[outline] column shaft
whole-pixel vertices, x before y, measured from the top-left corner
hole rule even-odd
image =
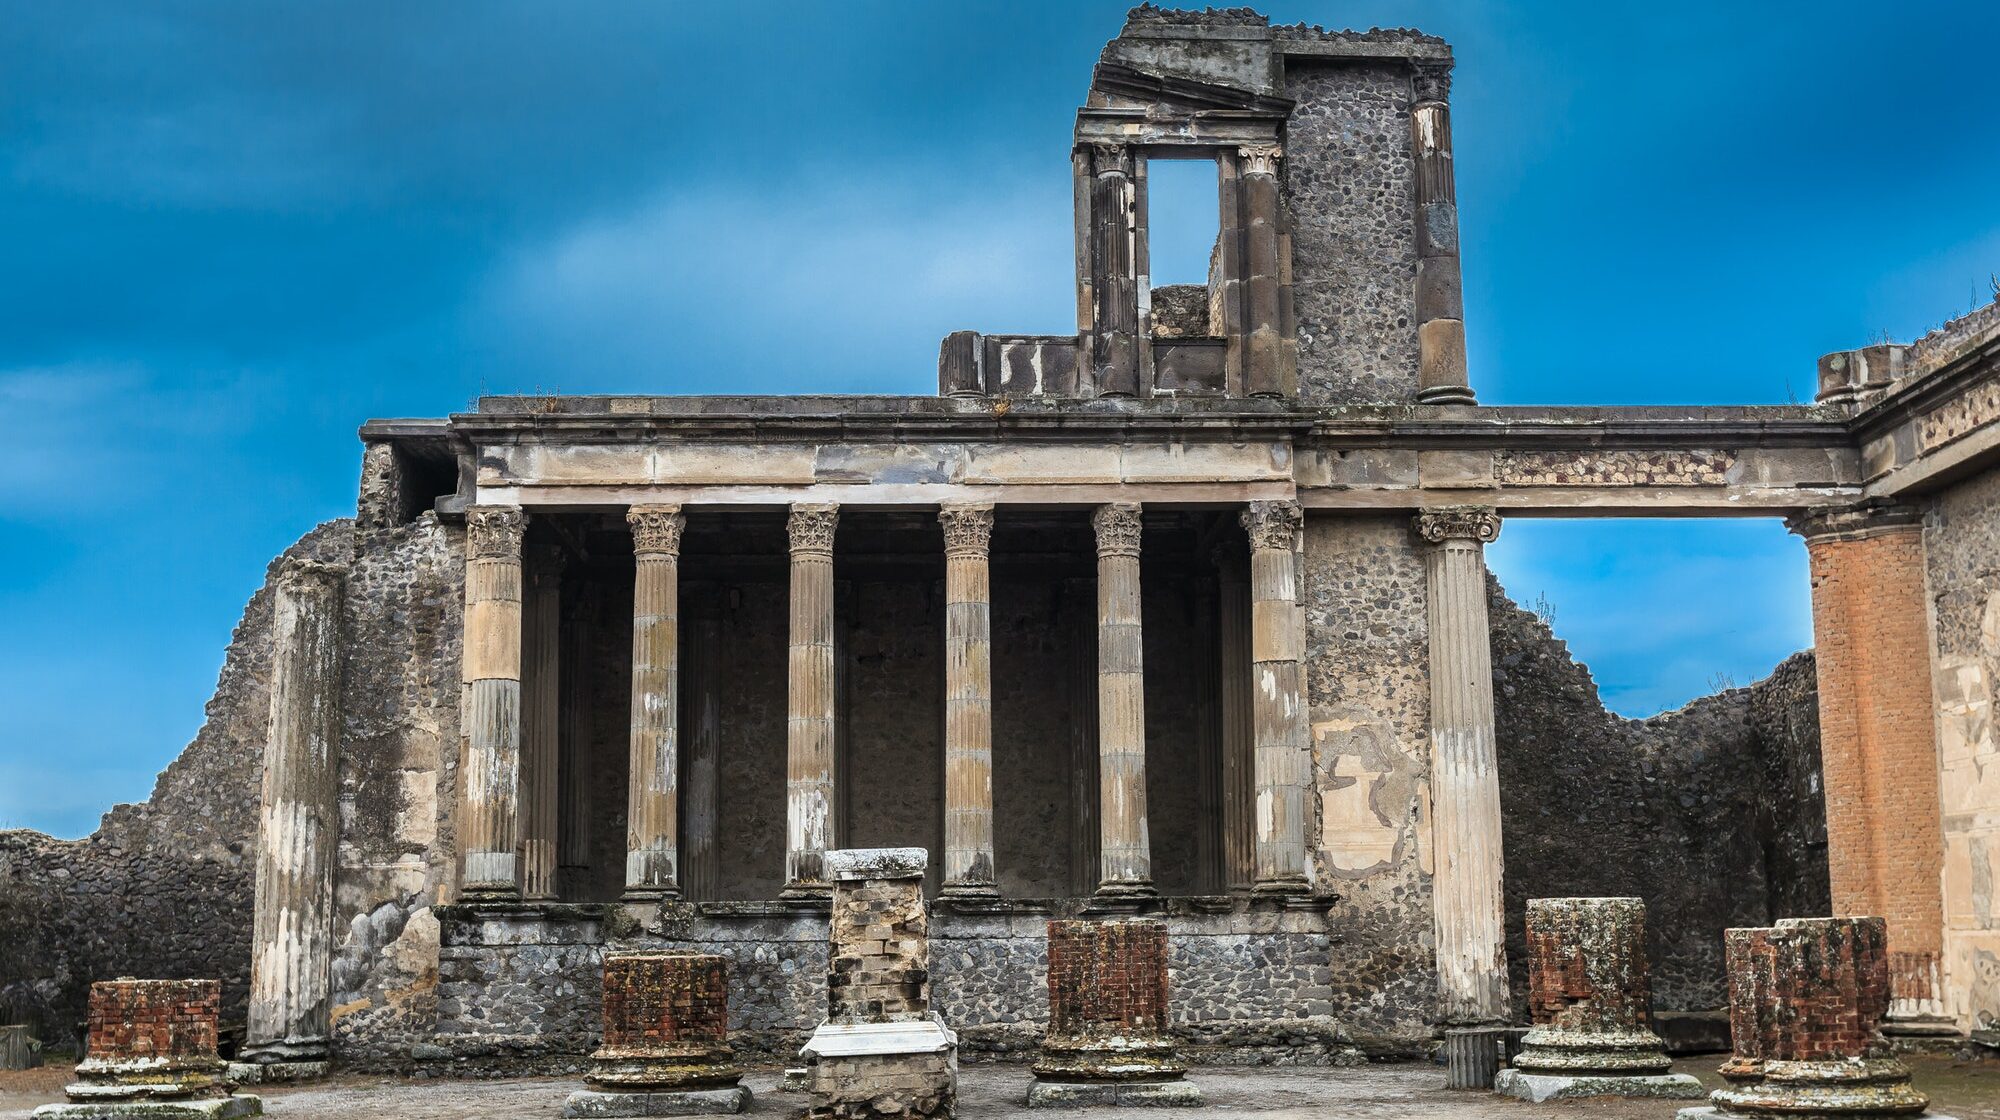
[[[1490,510],[1470,506],[1426,510],[1417,517],[1417,532],[1434,546],[1427,553],[1433,754],[1431,764],[1432,840],[1435,857],[1433,892],[1442,1016],[1449,1023],[1475,1023],[1506,1019],[1509,997],[1503,930],[1501,817],[1495,743],[1491,659],[1483,544],[1497,537],[1500,519]]]
[[[833,546],[838,516],[836,505],[794,504],[788,522],[791,552],[788,723],[786,897],[827,897],[830,891],[823,858],[832,838],[836,720],[836,654],[834,638]]]
[[[1138,396],[1139,326],[1135,236],[1136,210],[1132,152],[1119,144],[1092,146],[1093,173],[1090,198],[1091,234],[1091,273],[1094,302],[1089,357],[1099,396]]]
[[[1419,253],[1416,304],[1419,351],[1418,401],[1436,404],[1474,404],[1466,366],[1460,257],[1448,99],[1451,63],[1422,63],[1415,72],[1411,123],[1415,158],[1418,243]]]
[[[557,895],[558,780],[560,637],[560,581],[564,557],[558,548],[531,549],[532,565],[525,578],[523,613],[523,642],[521,804],[522,838],[520,861],[523,899],[552,901]]]
[[[266,744],[256,854],[251,982],[245,1058],[254,1061],[323,1060],[328,1049],[333,928],[333,875],[339,828],[337,763],[339,739],[340,631],[343,568],[306,559],[286,558],[278,577],[274,607],[269,732]]]
[[[1306,791],[1309,765],[1309,727],[1304,703],[1303,636],[1300,632],[1295,554],[1303,513],[1295,502],[1252,502],[1241,518],[1250,538],[1251,655],[1253,676],[1251,698],[1254,743],[1255,829],[1255,888],[1259,893],[1299,894],[1310,889],[1305,870]]]
[[[1250,396],[1280,397],[1292,395],[1297,391],[1286,363],[1280,305],[1281,272],[1280,233],[1282,222],[1276,173],[1280,150],[1275,144],[1241,148],[1240,200],[1244,210],[1244,275],[1242,290],[1245,313],[1245,388]]]
[[[684,521],[679,505],[633,506],[626,515],[634,537],[635,566],[627,845],[625,895],[629,899],[674,898],[680,895],[678,859],[678,639],[678,556]]]
[[[1141,516],[1137,503],[1114,503],[1099,507],[1093,518],[1098,546],[1098,697],[1101,877],[1098,892],[1107,895],[1153,895],[1146,800],[1144,686],[1140,558]]]
[[[988,898],[997,894],[994,861],[992,754],[991,610],[989,553],[993,514],[991,505],[946,506],[940,513],[946,549],[945,628],[945,790],[943,894]]]
[[[518,507],[472,507],[467,513],[468,550],[463,671],[470,691],[470,707],[465,716],[467,745],[463,782],[464,804],[462,894],[471,899],[519,898],[519,820],[522,587],[521,549],[527,517]]]

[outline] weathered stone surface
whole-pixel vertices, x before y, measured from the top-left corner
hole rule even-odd
[[[561,1115],[566,1118],[672,1116],[734,1114],[744,1112],[752,1102],[752,1093],[747,1087],[736,1085],[722,1088],[639,1092],[601,1092],[586,1090],[574,1092],[566,1099]]]
[[[75,1068],[79,1080],[65,1087],[66,1103],[38,1107],[34,1115],[45,1120],[127,1117],[142,1120],[181,1118],[224,1118],[260,1115],[259,1098],[234,1094],[217,1051],[220,984],[214,980],[124,980],[96,982],[91,988],[88,1025],[88,1056]]]
[[[1698,1099],[1704,1095],[1699,1079],[1689,1074],[1582,1075],[1533,1073],[1518,1068],[1499,1071],[1493,1087],[1500,1094],[1535,1103],[1553,1100],[1572,1100],[1606,1096],[1660,1099]]]
[[[1532,1027],[1513,1063],[1519,1069],[1537,1074],[1663,1074],[1671,1064],[1661,1039],[1651,1030],[1644,902],[1636,898],[1530,899],[1527,919]]]
[[[679,953],[609,954],[604,958],[602,1044],[592,1056],[586,1083],[599,1091],[648,1093],[718,1089],[735,1086],[741,1075],[728,1041],[728,984],[725,958],[716,955]]]
[[[1113,921],[1053,921],[1048,924],[1048,973],[1049,1027],[1034,1065],[1038,1086],[1054,1083],[1146,1083],[1147,1089],[1131,1094],[1085,1094],[1085,1101],[1061,1090],[1030,1094],[1030,1105],[1067,1103],[1198,1104],[1199,1092],[1192,1086],[1165,1088],[1183,1078],[1186,1066],[1178,1057],[1169,1027],[1168,930],[1163,922],[1139,920]]]

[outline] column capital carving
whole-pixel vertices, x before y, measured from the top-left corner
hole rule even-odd
[[[466,511],[469,559],[519,561],[527,520],[525,512],[517,507],[489,506],[473,506]]]
[[[1245,175],[1276,175],[1282,152],[1281,146],[1275,143],[1264,143],[1243,146],[1238,149],[1238,153],[1243,162],[1242,170]]]
[[[939,517],[945,539],[945,552],[948,557],[983,557],[988,554],[993,523],[993,510],[991,504],[957,504],[940,507]]]
[[[1303,524],[1302,509],[1296,501],[1252,501],[1239,515],[1240,522],[1248,533],[1251,551],[1274,550],[1291,551],[1295,546],[1297,535]]]
[[[274,579],[275,586],[291,593],[309,593],[323,591],[338,592],[349,571],[347,565],[304,556],[288,555],[281,558]]]
[[[653,504],[649,505],[635,505],[628,508],[626,519],[633,535],[635,555],[678,559],[685,520],[679,504]]]
[[[832,555],[838,518],[838,506],[834,504],[796,503],[790,506],[787,524],[791,553]]]
[[[1894,530],[1921,528],[1923,515],[1921,510],[1903,505],[1882,504],[1838,507],[1827,506],[1810,508],[1786,518],[1786,527],[1809,542],[1859,539]]]
[[[1415,530],[1420,537],[1435,545],[1451,540],[1469,540],[1484,544],[1496,541],[1502,522],[1497,511],[1490,507],[1465,505],[1437,507],[1419,511],[1414,520]]]
[[[1093,512],[1092,523],[1096,534],[1098,555],[1102,557],[1123,556],[1138,557],[1141,551],[1142,521],[1140,504],[1131,502],[1115,502],[1101,505]]]
[[[1414,101],[1418,103],[1429,102],[1443,102],[1448,100],[1454,63],[1448,60],[1442,61],[1425,60],[1412,63]]]
[[[1087,146],[1092,158],[1092,169],[1095,174],[1115,173],[1130,176],[1133,172],[1133,159],[1130,147],[1120,144],[1094,142]]]

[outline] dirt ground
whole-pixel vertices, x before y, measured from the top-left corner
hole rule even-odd
[[[1190,1076],[1207,1094],[1205,1108],[1172,1111],[1173,1116],[1255,1115],[1273,1120],[1480,1120],[1668,1120],[1681,1103],[1657,1101],[1598,1101],[1529,1105],[1484,1093],[1445,1092],[1440,1068],[1418,1063],[1356,1069],[1197,1067]],[[528,1079],[497,1081],[432,1081],[348,1076],[310,1087],[275,1087],[262,1090],[267,1114],[292,1120],[347,1120],[358,1116],[416,1120],[554,1120],[566,1095],[581,1085],[572,1079]],[[2000,1120],[2000,1062],[1967,1064],[1940,1058],[1913,1059],[1918,1085],[1933,1097],[1932,1110],[1967,1120]],[[1031,1077],[1023,1065],[967,1064],[961,1071],[959,1116],[973,1118],[1026,1115],[1022,1102]],[[0,1119],[25,1118],[35,1105],[59,1099],[69,1069],[55,1066],[24,1072],[0,1072]],[[775,1092],[776,1071],[754,1071],[745,1081],[757,1095],[749,1116],[786,1117],[803,1105],[803,1097]],[[1681,1062],[1678,1067],[1714,1085],[1716,1057]],[[1107,1120],[1120,1109],[1084,1109],[1062,1114],[1086,1120]]]

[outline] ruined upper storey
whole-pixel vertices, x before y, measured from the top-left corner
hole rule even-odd
[[[1096,64],[1086,102],[1077,114],[1073,150],[1078,332],[1073,336],[952,334],[940,350],[940,392],[952,396],[1085,397],[1223,396],[1292,399],[1311,405],[1370,403],[1473,404],[1466,369],[1448,102],[1452,56],[1443,40],[1411,31],[1328,32],[1301,26],[1277,27],[1249,8],[1186,12],[1136,7]],[[1212,161],[1216,170],[1218,231],[1206,286],[1153,287],[1149,257],[1148,164],[1163,159]]]

